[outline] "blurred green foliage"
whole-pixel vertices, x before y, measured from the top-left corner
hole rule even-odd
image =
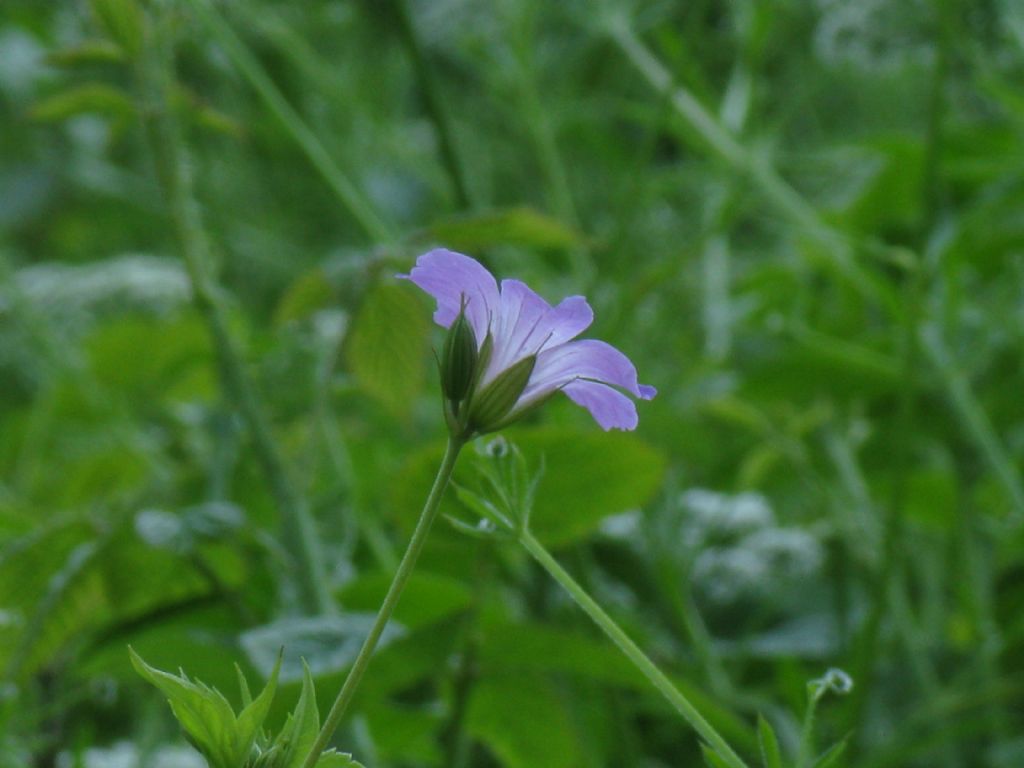
[[[323,703],[332,698],[385,588],[441,453],[444,428],[431,347],[440,344],[426,300],[392,277],[433,244],[463,249],[554,299],[584,292],[595,308],[594,334],[626,350],[661,394],[641,407],[636,435],[603,435],[582,410],[558,398],[508,435],[543,472],[533,520],[536,533],[743,754],[773,767],[796,758],[809,681],[838,666],[855,679],[850,696],[823,699],[816,713],[816,752],[848,737],[833,766],[1012,767],[1024,764],[1024,406],[1024,7],[1014,0],[731,0],[727,2],[363,1],[5,0],[0,18],[0,766],[196,765],[160,696],[131,671],[128,643],[152,664],[233,693],[238,661],[250,679],[267,678],[282,643],[286,653],[268,727],[276,734],[299,699],[304,655]],[[337,742],[367,766],[698,766],[697,739],[516,546],[469,538],[440,523]],[[337,611],[314,615],[306,578],[333,597]],[[473,484],[473,449],[462,457],[455,481]],[[450,492],[444,512],[467,521],[472,513]],[[181,217],[167,183],[184,170]],[[210,285],[197,292],[192,249]],[[308,512],[314,537],[293,530]]]

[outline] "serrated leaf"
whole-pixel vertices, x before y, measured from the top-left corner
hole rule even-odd
[[[765,768],[783,768],[782,760],[777,737],[771,725],[763,716],[758,715],[758,740],[762,758]]]
[[[257,698],[244,708],[237,718],[229,702],[220,692],[197,681],[190,680],[184,673],[174,675],[150,666],[129,646],[129,652],[132,665],[141,676],[160,690],[167,697],[173,713],[190,741],[203,755],[213,768],[236,768],[244,764],[251,752],[257,735],[269,711],[276,689],[280,658],[263,690]]]
[[[134,111],[134,107],[128,95],[118,88],[102,83],[93,82],[75,86],[59,92],[35,104],[29,112],[32,119],[43,122],[59,122],[84,113],[95,113],[118,119],[129,119]]]
[[[351,755],[347,753],[339,753],[332,750],[323,753],[317,762],[315,768],[364,768],[362,764],[353,759]]]
[[[167,698],[176,718],[192,744],[201,752],[213,768],[236,768],[244,763],[252,742],[243,749],[239,749],[235,735],[235,717],[229,702],[217,691],[190,680],[184,674],[176,676],[149,666],[133,649],[128,648],[132,665],[141,676],[160,690]]]
[[[405,286],[392,284],[381,284],[370,290],[354,320],[346,351],[349,364],[356,379],[365,391],[395,412],[401,414],[407,412],[417,396],[422,393],[427,367],[426,349],[429,330],[429,320],[419,296]]]
[[[246,751],[250,750],[270,710],[276,691],[283,654],[283,650],[279,655],[276,663],[266,685],[259,695],[241,711],[236,722],[236,736],[238,743],[247,745]]]
[[[583,239],[580,234],[556,219],[527,207],[516,207],[454,217],[435,222],[430,228],[430,234],[437,241],[457,250],[469,252],[478,252],[497,245],[515,245],[539,249],[568,249],[582,245]]]
[[[319,732],[320,726],[315,687],[309,667],[303,662],[303,679],[301,693],[295,709],[290,715],[276,742],[284,751],[284,758],[281,764],[283,768],[302,768],[303,763]]]

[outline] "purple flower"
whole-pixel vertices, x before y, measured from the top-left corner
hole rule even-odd
[[[446,249],[436,249],[420,256],[407,278],[438,301],[434,321],[446,328],[452,327],[463,314],[475,338],[478,360],[466,410],[470,431],[492,431],[512,421],[559,390],[588,410],[602,428],[632,430],[637,426],[638,418],[634,402],[628,395],[649,401],[656,393],[655,387],[638,384],[636,369],[623,353],[601,340],[573,340],[591,324],[594,314],[583,296],[569,296],[553,307],[521,281],[505,279],[498,285],[494,277],[475,259]]]

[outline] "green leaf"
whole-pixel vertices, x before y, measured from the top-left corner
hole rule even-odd
[[[771,725],[763,716],[758,715],[758,739],[761,753],[765,768],[783,768],[783,765],[778,741],[775,733]]]
[[[343,753],[339,753],[333,750],[330,750],[323,753],[316,764],[316,768],[365,768],[352,758],[351,754]]]
[[[134,54],[141,50],[143,43],[143,14],[136,0],[92,0],[91,4],[94,13],[111,38],[124,48],[129,54]]]
[[[117,119],[128,119],[134,114],[134,107],[128,95],[118,88],[102,83],[93,82],[70,87],[38,102],[32,107],[29,114],[35,120],[43,122],[60,122],[81,114],[94,113]]]
[[[426,571],[413,572],[407,583],[394,615],[395,620],[411,632],[448,618],[468,608],[472,600],[472,590],[464,583],[451,577]],[[346,584],[340,594],[341,602],[351,610],[371,612],[379,607],[394,576],[390,571],[372,571],[363,574]]]
[[[496,669],[519,674],[536,674],[568,676],[590,683],[594,682],[640,692],[650,691],[650,683],[620,651],[604,639],[583,632],[566,630],[543,625],[493,620],[483,625],[484,640],[479,649],[479,661],[483,669]],[[685,678],[670,674],[673,683],[702,713],[707,720],[734,746],[744,751],[754,751],[757,747],[754,735],[745,722],[728,710],[716,699]]]
[[[584,242],[579,233],[553,218],[527,207],[516,207],[454,217],[435,222],[429,229],[432,238],[454,249],[469,252],[478,252],[497,245],[514,245],[538,249],[567,249],[579,246]]]
[[[847,739],[845,739],[835,744],[819,757],[811,768],[834,768],[845,751],[847,744]]]
[[[275,665],[267,683],[259,695],[241,711],[236,722],[236,738],[239,744],[245,744],[248,752],[256,739],[270,710],[276,691],[283,653],[281,650]],[[248,691],[248,685],[244,690]]]
[[[288,648],[288,654],[284,659],[280,675],[281,681],[288,683],[303,680],[306,660],[316,677],[339,671],[352,662],[370,629],[375,617],[373,613],[349,613],[344,615],[301,618],[285,618],[272,623],[247,630],[239,638],[242,647],[254,667],[262,673],[268,674],[278,658],[280,648]],[[383,633],[378,647],[382,648],[405,631],[397,622],[391,622]]]
[[[234,713],[228,701],[216,690],[191,681],[183,674],[176,676],[151,667],[129,647],[132,665],[140,675],[164,693],[167,697],[175,717],[191,742],[210,763],[211,768],[238,768],[247,758],[251,743],[239,750],[236,735]]]
[[[278,302],[274,312],[274,325],[282,325],[304,319],[317,310],[330,306],[337,301],[336,292],[322,267],[302,273],[292,281]]]
[[[581,734],[575,731],[565,702],[547,679],[538,675],[508,674],[492,674],[477,681],[466,717],[466,729],[489,748],[506,768],[563,768],[581,763]]]
[[[290,715],[276,742],[285,752],[280,768],[300,768],[315,741],[320,729],[319,712],[317,708],[315,686],[309,668],[303,660],[303,677],[301,693],[295,709]]]
[[[429,317],[419,296],[405,286],[385,283],[371,289],[357,315],[347,345],[347,359],[356,379],[364,390],[397,414],[405,414],[422,391],[427,369],[425,351],[429,329]]]
[[[71,67],[88,64],[95,64],[118,63],[124,60],[123,50],[118,46],[107,40],[84,40],[73,47],[55,51],[47,55],[47,61],[53,65]]]
[[[137,672],[167,696],[174,715],[191,742],[203,755],[213,768],[237,768],[245,764],[251,752],[257,736],[269,711],[276,690],[280,658],[262,692],[236,717],[230,704],[220,692],[197,681],[191,681],[184,673],[173,675],[151,667],[129,646],[130,661]]]
[[[732,768],[727,761],[721,757],[710,747],[702,743],[701,746],[702,753],[706,763],[711,768]]]
[[[531,527],[535,535],[547,546],[561,546],[590,535],[605,517],[642,506],[652,497],[659,487],[666,463],[664,455],[633,434],[551,428],[518,428],[507,432],[508,439],[521,449],[530,467],[539,467],[542,457],[546,467],[535,491]],[[413,456],[394,485],[394,506],[406,516],[406,521],[410,526],[431,484],[444,448],[438,444]],[[480,476],[473,462],[486,460],[466,450],[455,470],[455,482],[487,499],[487,490],[478,491]],[[446,493],[441,512],[465,521],[470,514],[453,493]]]

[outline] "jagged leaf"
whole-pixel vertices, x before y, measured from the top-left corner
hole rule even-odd
[[[137,672],[167,696],[172,711],[190,741],[203,755],[213,768],[237,768],[245,763],[251,753],[256,737],[269,711],[276,689],[280,660],[274,669],[267,684],[257,698],[245,707],[237,718],[229,702],[220,692],[197,681],[192,681],[183,673],[175,675],[150,667],[133,649],[129,648],[131,663]]]
[[[314,682],[308,666],[303,660],[303,681],[300,697],[295,709],[290,715],[277,740],[284,751],[285,756],[282,764],[283,768],[302,768],[303,762],[318,734],[320,725]]]

